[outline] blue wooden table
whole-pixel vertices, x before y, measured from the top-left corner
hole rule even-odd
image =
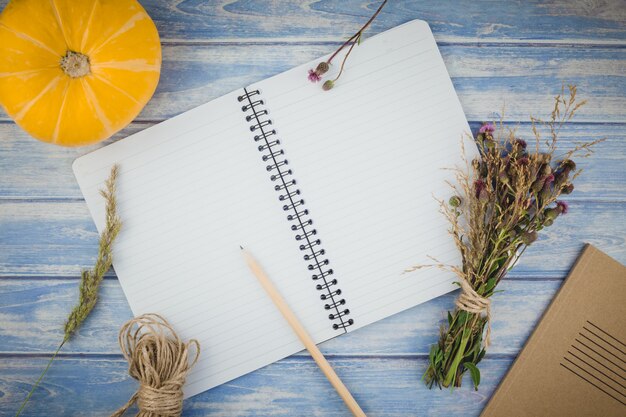
[[[556,292],[584,242],[590,242],[626,264],[626,4],[625,0],[520,2],[480,1],[450,2],[435,0],[407,1],[391,0],[368,33],[377,33],[417,17],[429,21],[473,129],[506,104],[505,121],[519,125],[520,135],[529,135],[528,116],[547,114],[562,83],[577,83],[580,96],[590,100],[573,123],[562,132],[563,146],[594,138],[606,137],[594,156],[578,164],[585,169],[570,200],[572,211],[547,230],[508,276],[494,300],[493,344],[481,365],[483,382],[477,392],[467,386],[454,392],[426,389],[420,378],[426,366],[429,346],[437,340],[437,324],[453,304],[454,294],[445,296],[363,329],[320,345],[327,357],[369,416],[477,416]],[[97,233],[71,171],[72,160],[94,148],[68,149],[47,145],[29,138],[0,111],[0,415],[13,415],[62,337],[62,325],[77,296],[77,282],[81,269],[93,264],[97,248]],[[379,2],[361,0],[259,1],[142,0],[157,25],[163,42],[163,69],[157,93],[137,120],[108,142],[119,139],[238,88],[330,52],[357,29],[371,14]],[[117,343],[118,329],[132,315],[113,271],[104,280],[98,306],[74,339],[66,345],[27,408],[25,416],[106,416],[125,402],[137,387],[129,377]],[[349,416],[347,410],[305,351],[186,401],[184,416]]]

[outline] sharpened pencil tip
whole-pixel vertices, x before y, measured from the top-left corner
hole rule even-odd
[[[240,244],[240,249],[243,250],[244,249]]]

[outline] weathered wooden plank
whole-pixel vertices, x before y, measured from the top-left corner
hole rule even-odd
[[[112,139],[103,144],[84,148],[64,148],[41,143],[30,138],[14,124],[0,124],[0,154],[4,157],[0,158],[0,198],[47,199],[59,199],[63,198],[80,199],[82,196],[71,169],[72,161],[80,155],[145,128],[152,124],[133,124]],[[578,164],[585,172],[578,178],[576,192],[571,195],[572,200],[583,198],[622,201],[626,200],[626,128],[624,124],[615,125],[571,124],[562,130],[562,149],[572,148],[578,142],[585,141],[596,138],[606,138],[605,142],[598,145],[595,154],[589,158],[577,160]],[[525,138],[532,138],[529,124],[521,124],[518,129],[519,135]],[[472,123],[471,127],[475,130],[479,127],[479,123]]]
[[[63,324],[77,297],[77,280],[46,280],[2,279],[0,283],[0,320],[3,324],[0,328],[0,353],[49,353],[55,350],[63,336]],[[421,305],[347,335],[333,339],[320,345],[326,355],[426,355],[438,336],[438,324],[445,316],[445,311],[453,306],[456,293],[452,293]],[[494,295],[493,341],[489,354],[515,354],[519,350],[542,313],[562,283],[557,280],[541,280],[529,281],[509,280],[503,282],[500,287],[504,292]],[[63,353],[119,354],[117,335],[121,326],[132,314],[117,280],[105,280],[102,285],[98,304],[93,313],[70,343],[64,346]]]
[[[531,42],[550,41],[573,43],[600,43],[623,42],[626,38],[624,3],[620,1],[591,2],[587,1],[495,2],[486,0],[463,3],[461,8],[457,2],[444,2],[436,0],[391,0],[371,28],[370,33],[377,33],[416,18],[427,20],[439,40],[449,42]],[[380,1],[357,0],[292,1],[288,0],[262,1],[211,1],[142,0],[141,2],[155,21],[164,42],[226,42],[287,40],[292,41],[326,40],[335,41],[352,35],[371,15]],[[0,0],[1,8],[8,0]]]
[[[28,203],[0,201],[0,276],[78,276],[80,269],[92,265],[97,252],[97,233],[84,202],[70,202]],[[526,252],[511,275],[519,277],[561,277],[565,275],[585,242],[593,243],[626,264],[626,230],[625,203],[573,202],[569,213],[558,220],[554,226],[545,230],[538,241]]]
[[[453,393],[446,390],[428,390],[419,378],[427,366],[425,358],[330,358],[331,364],[351,391],[368,416],[375,417],[454,415],[469,417],[478,415],[511,362],[511,358],[485,359],[481,364],[481,386],[476,393],[469,384]],[[248,416],[252,417],[271,416],[312,416],[349,417],[350,413],[311,359],[304,357],[291,357],[186,400],[184,404],[183,416]],[[136,382],[127,375],[127,363],[121,359],[61,358],[54,363],[40,387],[33,396],[23,416],[106,416],[125,403],[137,387]],[[45,358],[32,358],[10,357],[0,359],[0,406],[5,415],[12,415],[45,365]]]
[[[528,121],[529,114],[538,115],[549,114],[552,105],[551,97],[557,93],[564,82],[578,85],[581,96],[589,100],[589,104],[581,110],[577,121],[601,122],[626,122],[626,48],[586,48],[493,46],[459,45],[441,45],[441,51],[467,116],[470,120],[482,121],[506,104],[507,120]],[[143,121],[163,120],[211,100],[224,94],[314,59],[333,50],[334,45],[262,45],[178,45],[165,47],[162,75],[156,94],[138,118]],[[5,113],[0,112],[0,120],[9,120]],[[303,83],[307,81],[303,72]]]

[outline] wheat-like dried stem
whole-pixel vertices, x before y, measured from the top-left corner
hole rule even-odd
[[[110,175],[105,184],[105,189],[99,192],[105,200],[106,223],[105,228],[100,238],[98,255],[94,267],[90,270],[84,270],[81,275],[81,280],[79,288],[79,302],[73,309],[69,315],[64,327],[64,337],[57,349],[16,413],[16,417],[20,415],[61,349],[65,344],[79,328],[96,305],[98,294],[99,286],[105,274],[110,268],[112,264],[112,246],[121,228],[121,221],[117,214],[116,187],[116,181],[119,169],[117,165],[113,165]]]
[[[65,335],[64,340],[68,340],[80,326],[88,316],[95,306],[98,298],[98,290],[101,282],[105,274],[110,268],[112,264],[112,245],[121,228],[121,221],[117,213],[117,202],[115,194],[116,190],[116,181],[118,173],[118,165],[112,167],[111,173],[105,184],[105,189],[100,191],[101,196],[105,199],[106,209],[106,223],[105,228],[100,238],[98,255],[94,267],[90,270],[83,270],[79,290],[79,303],[74,307],[69,316],[65,325]]]

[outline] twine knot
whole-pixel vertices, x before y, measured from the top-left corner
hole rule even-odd
[[[480,314],[485,313],[486,319],[487,329],[484,342],[486,349],[490,344],[490,338],[491,328],[490,324],[491,314],[491,299],[483,297],[478,294],[467,281],[467,280],[463,278],[458,281],[461,287],[461,293],[455,303],[458,308],[464,311],[475,314]]]
[[[168,322],[162,317],[156,314],[145,314],[125,323],[120,331],[119,340],[122,353],[129,363],[129,374],[140,383],[140,387],[127,403],[110,417],[120,417],[136,402],[139,409],[138,417],[178,417],[182,414],[183,393],[182,389],[189,369],[197,362],[200,351],[199,343],[195,340],[183,343]],[[190,361],[189,356],[190,345],[195,345],[195,357]]]

